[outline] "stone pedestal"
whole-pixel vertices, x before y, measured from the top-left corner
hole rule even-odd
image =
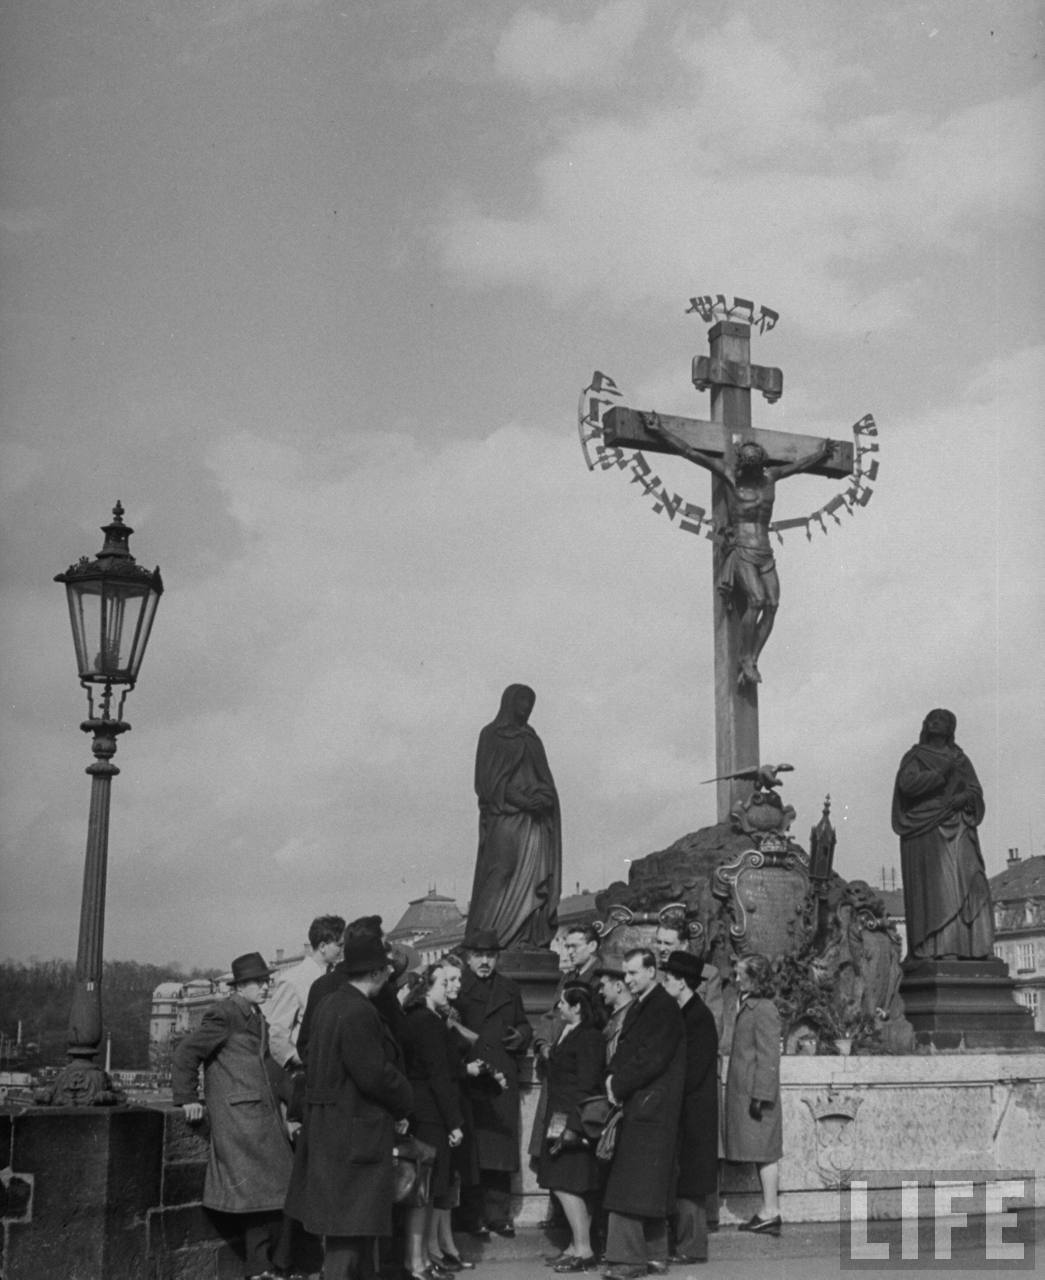
[[[929,961],[908,959],[903,965],[904,975],[900,989],[906,1015],[914,1029],[917,1043],[941,1049],[1020,1049],[1045,1044],[1045,1036],[1034,1032],[1032,1013],[1013,998],[1014,983],[1003,960],[993,958],[982,960]]]
[[[498,962],[498,971],[521,986],[524,1009],[531,1021],[551,1008],[556,987],[560,977],[559,956],[555,951],[544,949],[512,949],[501,952]]]
[[[50,1108],[11,1115],[13,1175],[32,1192],[17,1216],[4,1215],[3,1275],[8,1280],[137,1280],[149,1274],[147,1215],[160,1201],[163,1116],[157,1111],[134,1107]]]

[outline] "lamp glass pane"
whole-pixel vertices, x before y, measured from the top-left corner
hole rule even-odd
[[[81,579],[66,584],[80,679],[93,682],[135,683],[158,599],[149,579],[105,578]]]

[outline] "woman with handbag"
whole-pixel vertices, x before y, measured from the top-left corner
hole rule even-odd
[[[460,981],[460,970],[440,960],[428,966],[404,1003],[403,1045],[407,1075],[415,1096],[410,1128],[415,1137],[434,1148],[436,1152],[426,1204],[409,1206],[406,1210],[404,1280],[445,1280],[455,1272],[452,1265],[435,1261],[428,1250],[433,1212],[450,1211],[451,1151],[463,1141],[463,1118],[456,1064],[444,1015],[452,995]]]
[[[605,1060],[603,1035],[595,1023],[591,993],[584,985],[567,985],[555,1010],[565,1024],[547,1058],[548,1122],[545,1144],[538,1163],[538,1185],[552,1192],[561,1205],[571,1231],[571,1241],[552,1267],[558,1274],[592,1270],[597,1263],[591,1246],[591,1213],[585,1196],[598,1190],[601,1177],[595,1157],[583,1130],[581,1112],[583,1100],[604,1091]]]

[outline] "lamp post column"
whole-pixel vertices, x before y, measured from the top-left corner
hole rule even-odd
[[[101,994],[111,779],[120,772],[112,761],[117,747],[116,737],[132,727],[125,722],[91,718],[81,724],[81,729],[94,735],[92,746],[95,762],[86,769],[92,780],[78,946],[75,986],[69,1021],[68,1052],[71,1061],[58,1079],[66,1091],[75,1090],[77,1102],[90,1102],[92,1097],[83,1097],[85,1087],[90,1095],[109,1086],[104,1073],[95,1060],[101,1044],[103,1026]]]

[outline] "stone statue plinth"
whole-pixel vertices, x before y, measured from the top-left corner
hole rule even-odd
[[[501,951],[498,961],[498,971],[518,984],[521,988],[524,1011],[531,1020],[547,1012],[551,1007],[560,975],[559,956],[555,951],[547,949],[514,948]]]
[[[909,959],[903,963],[904,976],[900,988],[907,1018],[913,1027],[917,1044],[942,1049],[1022,1049],[1045,1048],[1045,1034],[1035,1032],[1032,1013],[1013,998],[1014,983],[1003,960],[990,959],[939,961]]]

